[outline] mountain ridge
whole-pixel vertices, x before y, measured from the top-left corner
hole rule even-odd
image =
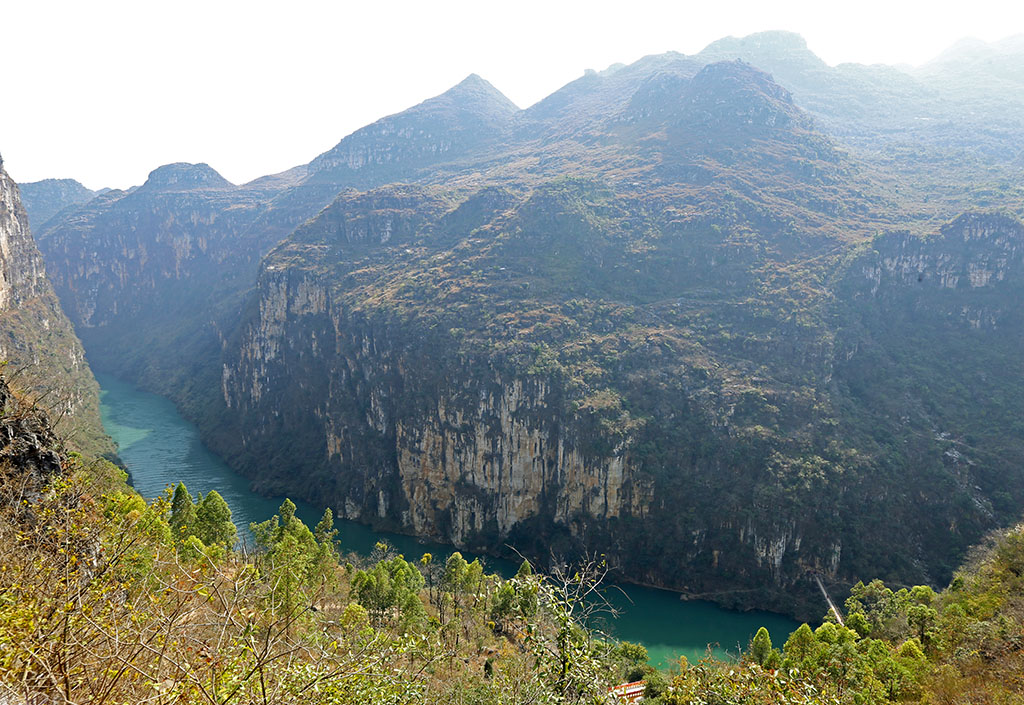
[[[139,191],[189,191],[197,189],[228,188],[236,187],[207,164],[203,163],[194,164],[182,162],[178,162],[161,166],[151,172],[144,183],[139,187]]]
[[[519,108],[489,83],[476,74],[471,75],[443,93],[393,115],[385,117],[348,135],[332,149],[310,161],[308,181],[345,178],[363,169],[371,170],[384,169],[393,164],[403,173],[407,160],[413,166],[455,156],[499,135],[509,127]]]
[[[89,201],[99,193],[87,188],[74,179],[47,179],[33,183],[20,184],[21,199],[29,218],[30,223],[35,230],[43,230],[50,219],[66,209],[81,205]]]

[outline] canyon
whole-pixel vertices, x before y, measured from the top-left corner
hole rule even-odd
[[[814,575],[839,590],[875,576],[903,583],[942,583],[983,533],[1018,519],[1024,506],[1019,312],[1024,202],[1019,181],[1024,112],[1012,92],[968,79],[962,61],[942,62],[915,74],[888,67],[826,66],[794,34],[770,33],[712,45],[694,57],[668,53],[585,75],[524,111],[475,74],[446,93],[357,131],[306,165],[238,187],[204,164],[167,164],[134,190],[101,192],[86,203],[46,203],[38,237],[54,287],[94,366],[171,398],[199,427],[207,444],[266,494],[294,494],[362,522],[507,556],[512,548],[542,562],[597,551],[629,580],[802,615],[819,613]]]

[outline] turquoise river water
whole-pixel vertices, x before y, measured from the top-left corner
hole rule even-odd
[[[97,375],[101,388],[101,415],[106,430],[118,444],[120,456],[130,470],[135,488],[146,498],[156,498],[171,484],[183,481],[193,494],[216,489],[230,505],[236,525],[246,534],[249,523],[264,520],[276,513],[283,497],[266,498],[251,491],[247,480],[231,471],[223,461],[204,447],[194,426],[182,418],[169,400],[137,389],[110,376]],[[606,593],[620,615],[607,626],[615,637],[646,645],[653,665],[666,667],[682,655],[693,662],[704,656],[709,645],[719,658],[737,653],[738,647],[746,645],[760,626],[767,627],[775,644],[780,646],[798,624],[786,617],[766,612],[738,612],[723,609],[708,601],[682,601],[676,593],[631,585],[616,585]],[[379,532],[351,521],[336,520],[342,550],[365,555],[383,538],[411,560],[428,551],[437,556],[446,556],[454,547],[418,540],[408,536]],[[298,501],[298,515],[312,527],[324,510]],[[510,575],[517,568],[510,562],[481,557],[490,571]]]

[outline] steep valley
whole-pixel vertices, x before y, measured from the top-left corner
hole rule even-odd
[[[814,576],[841,590],[861,579],[943,584],[968,547],[989,530],[1018,521],[1024,509],[1020,292],[1024,251],[1019,155],[1024,122],[1020,106],[995,94],[940,94],[941,67],[919,77],[885,67],[827,67],[791,35],[775,34],[717,43],[693,58],[670,53],[583,77],[523,111],[475,75],[438,97],[358,131],[307,165],[237,187],[205,165],[168,164],[136,190],[109,192],[49,217],[39,240],[56,289],[94,364],[172,398],[222,457],[263,492],[295,494],[360,522],[499,554],[514,549],[539,560],[599,552],[631,580],[807,616],[820,614]],[[998,130],[971,131],[997,113]],[[979,115],[959,119],[969,99]],[[938,123],[921,128],[921,110]]]
[[[131,472],[135,489],[145,498],[159,497],[168,485],[184,481],[193,493],[217,490],[229,504],[240,535],[251,541],[250,523],[262,521],[276,513],[284,497],[260,495],[251,490],[248,482],[202,446],[195,427],[182,420],[168,400],[139,391],[113,378],[100,376],[104,424],[118,443],[120,456]],[[682,654],[694,662],[705,656],[710,644],[717,659],[730,657],[764,625],[780,644],[799,624],[778,615],[761,611],[743,612],[725,610],[704,600],[682,601],[672,592],[622,584],[606,585],[605,593],[618,612],[614,620],[602,620],[602,628],[617,637],[646,645],[651,664],[670,668]],[[450,544],[442,544],[399,534],[376,531],[363,524],[336,518],[334,523],[342,552],[358,561],[370,558],[382,540],[410,559],[417,559],[427,552],[435,556],[447,556],[455,550]],[[519,563],[480,556],[487,569],[508,578],[516,573]],[[315,525],[323,510],[297,500],[296,515],[309,525]]]

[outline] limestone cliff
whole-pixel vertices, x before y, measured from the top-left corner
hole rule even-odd
[[[112,444],[103,431],[99,417],[98,387],[86,362],[83,349],[63,312],[46,275],[42,257],[32,237],[18,188],[5,172],[0,160],[0,359],[8,363],[10,379],[57,419],[57,431],[74,445],[90,454],[113,451]]]
[[[310,496],[330,497],[345,516],[466,545],[493,549],[495,538],[507,537],[528,520],[552,520],[565,526],[582,516],[601,521],[625,515],[642,517],[651,500],[651,484],[627,468],[628,442],[609,456],[592,452],[562,411],[562,391],[541,377],[513,377],[469,359],[453,361],[444,354],[443,341],[416,342],[416,332],[385,321],[347,315],[331,306],[331,298],[323,282],[270,271],[261,280],[260,314],[238,352],[239,359],[223,369],[223,389],[228,409],[242,419],[242,446],[272,454],[249,472],[267,489],[295,488],[291,478],[295,467],[278,441],[283,426],[302,433],[290,442],[318,449],[300,462],[314,472],[300,484]],[[297,379],[295,365],[314,365],[322,385]],[[280,408],[271,418],[264,415],[269,407]]]
[[[731,410],[717,423],[710,405],[743,403],[728,389],[702,401],[713,385],[696,381],[701,371],[675,371],[678,383],[693,384],[692,397],[649,387],[653,403],[667,408],[667,419],[645,417],[625,421],[601,408],[612,399],[579,399],[560,377],[515,368],[494,355],[460,352],[464,342],[379,311],[352,311],[333,297],[327,284],[314,275],[283,271],[275,265],[260,278],[259,312],[227,359],[221,383],[237,437],[219,448],[265,492],[292,492],[331,505],[348,518],[490,552],[504,553],[509,545],[540,560],[587,550],[604,552],[624,578],[702,593],[737,584],[758,585],[758,600],[787,610],[801,609],[781,591],[801,580],[804,570],[816,569],[832,579],[840,575],[841,535],[819,536],[814,524],[783,506],[741,506],[756,501],[751,473],[769,455],[729,429]]]
[[[155,391],[178,395],[179,403],[191,398],[199,409],[206,402],[202,391],[214,383],[216,369],[204,366],[203,361],[217,354],[223,329],[237,313],[240,293],[252,284],[261,254],[269,248],[275,236],[253,225],[268,212],[272,198],[284,187],[277,184],[234,186],[207,165],[177,163],[155,169],[143,185],[130,191],[108,191],[86,204],[51,220],[41,244],[51,269],[54,286],[89,353],[92,364],[99,370],[114,371]]]
[[[926,549],[938,556],[933,569],[944,574],[955,567],[956,557],[941,552],[944,545],[964,545],[993,525],[1010,523],[1024,505],[1024,450],[1019,419],[1024,418],[1024,380],[1019,355],[1024,341],[1024,314],[1018,304],[1024,294],[1024,227],[1018,219],[997,213],[970,213],[957,218],[926,239],[895,232],[877,237],[867,250],[854,257],[836,287],[839,322],[832,386],[847,405],[845,433],[857,447],[890,459],[892,473],[903,482],[885,491],[893,503],[904,506],[921,532]]]
[[[1008,292],[1017,289],[1024,258],[1024,229],[1015,218],[1001,214],[967,213],[948,224],[934,237],[923,239],[899,233],[888,234],[875,240],[872,254],[859,262],[862,275],[871,283],[870,295],[883,301],[893,301],[897,298],[911,296],[920,300],[934,297],[934,303],[947,305],[956,300],[955,307],[942,311],[947,316],[958,315],[976,329],[984,324],[993,327],[1003,316],[1016,316],[1017,308],[1009,297],[998,299],[1002,304],[1000,308],[987,311],[968,305],[962,294],[975,290],[985,291],[999,289]],[[950,295],[943,297],[933,296],[946,290]]]

